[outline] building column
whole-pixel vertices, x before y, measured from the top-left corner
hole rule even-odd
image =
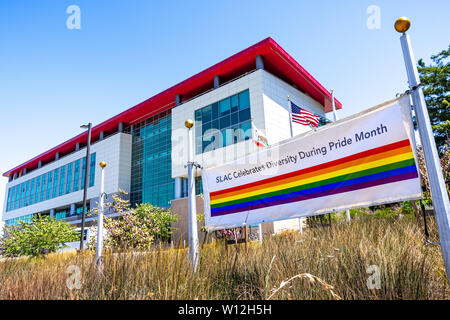
[[[50,212],[50,216],[51,218],[55,216],[55,209],[51,209]]]
[[[74,216],[76,212],[76,206],[75,204],[71,204],[70,207],[69,217],[70,216]]]
[[[14,173],[13,178],[13,180],[16,180],[17,178],[17,173],[18,172]]]
[[[60,159],[60,153],[59,152],[55,154],[55,161],[56,161]]]
[[[24,168],[23,171],[23,175],[27,174],[27,168]]]
[[[182,102],[182,98],[181,94],[176,94],[175,99],[175,106],[179,106]]]
[[[80,143],[76,143],[75,151],[79,151],[80,149]]]
[[[124,128],[123,122],[119,122],[118,127],[118,132],[121,133],[123,132]]]
[[[264,64],[263,57],[261,55],[257,55],[255,59],[256,65],[256,69],[259,70],[264,70]]]
[[[38,164],[38,169],[42,167],[42,161],[39,161]]]
[[[99,140],[103,140],[104,138],[104,131],[101,131],[100,133]]]
[[[221,82],[220,80],[221,80],[219,75],[215,75],[214,78],[214,87],[215,89],[219,87]]]
[[[176,179],[175,177],[175,199],[179,199],[182,198],[182,179],[181,177],[177,177]]]

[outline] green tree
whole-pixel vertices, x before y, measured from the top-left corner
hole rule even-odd
[[[418,62],[418,69],[421,83],[423,86],[423,90],[429,113],[431,122],[435,137],[436,143],[441,152],[445,141],[450,139],[450,63],[448,60],[450,53],[450,47],[446,50],[442,51],[436,55],[431,56],[432,63],[428,66],[421,58]]]
[[[60,248],[66,248],[66,243],[78,240],[79,234],[76,229],[66,222],[56,220],[48,216],[37,215],[31,222],[20,221],[18,226],[6,226],[6,236],[0,239],[0,252],[2,256],[15,257],[23,255],[30,256],[38,256],[48,253],[55,252]]]
[[[170,209],[158,207],[152,205],[148,203],[138,205],[135,209],[136,216],[146,223],[149,227],[154,238],[163,241],[165,241],[169,239],[172,232],[171,228],[171,224],[179,219],[172,214]]]

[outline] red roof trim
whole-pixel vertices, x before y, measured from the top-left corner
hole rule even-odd
[[[158,94],[115,116],[99,124],[92,128],[92,141],[97,141],[101,131],[109,132],[116,131],[118,125],[121,121],[126,125],[131,125],[155,114],[172,108],[175,103],[175,95],[180,94],[186,99],[192,98],[203,92],[213,88],[213,76],[219,75],[226,80],[230,80],[255,68],[255,55],[263,55],[265,69],[284,80],[295,84],[314,99],[325,106],[325,112],[331,112],[331,94],[310,74],[280,46],[270,37],[238,53],[173,86]],[[54,161],[56,152],[64,155],[73,152],[77,143],[84,144],[87,138],[87,131],[72,138],[20,165],[4,173],[3,176],[7,177],[26,168],[35,169],[40,161],[44,163]],[[342,109],[342,104],[335,98],[336,109]]]

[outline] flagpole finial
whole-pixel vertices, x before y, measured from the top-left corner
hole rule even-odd
[[[287,99],[290,100],[290,96],[288,94]]]
[[[400,33],[405,33],[410,27],[410,23],[411,25],[410,19],[406,17],[401,17],[397,19],[394,25],[395,30]]]

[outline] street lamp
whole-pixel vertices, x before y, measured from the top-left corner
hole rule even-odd
[[[96,264],[99,271],[103,270],[102,269],[102,263],[103,241],[103,230],[104,208],[104,170],[106,166],[106,162],[103,161],[99,164],[101,168],[100,192],[100,198],[98,212],[98,222],[97,235],[96,258]]]
[[[188,171],[188,219],[189,241],[189,253],[193,268],[194,272],[196,272],[198,261],[198,236],[197,225],[196,206],[195,185],[195,181],[194,170],[197,165],[194,161],[193,131],[194,121],[188,118],[185,122],[185,126],[188,130],[188,165],[187,163]]]
[[[83,129],[87,129],[88,133],[86,152],[86,159],[84,183],[83,203],[83,207],[81,227],[80,246],[80,251],[83,250],[84,238],[85,219],[87,203],[87,194],[88,184],[90,172],[90,153],[91,133],[92,125],[93,124],[89,123],[86,125],[82,125],[81,128]]]

